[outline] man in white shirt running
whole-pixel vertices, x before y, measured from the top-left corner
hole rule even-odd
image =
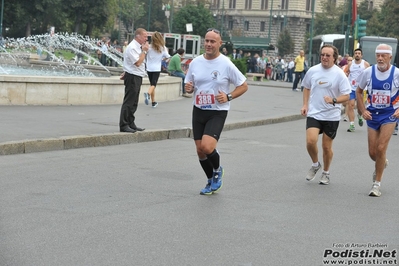
[[[303,83],[304,88],[303,95],[303,106],[300,113],[304,116],[307,116],[306,127],[306,142],[307,150],[312,161],[312,165],[306,177],[308,181],[313,180],[317,172],[322,166],[318,158],[318,135],[322,133],[323,161],[324,165],[322,174],[319,183],[324,185],[328,185],[330,181],[330,174],[329,170],[333,157],[332,144],[337,132],[341,115],[341,104],[349,99],[349,95],[351,90],[349,82],[342,69],[335,64],[338,57],[338,51],[336,47],[326,44],[320,49],[321,62],[309,69],[304,78]]]
[[[208,180],[206,186],[200,192],[201,195],[210,195],[218,191],[222,186],[222,178],[224,174],[224,170],[220,163],[220,156],[216,148],[219,139],[230,107],[230,101],[240,96],[247,91],[248,87],[245,76],[241,73],[228,57],[222,55],[219,50],[223,42],[219,30],[211,28],[206,33],[204,42],[205,52],[202,56],[196,57],[191,63],[185,79],[185,91],[188,93],[194,93],[193,101],[192,124],[192,131],[200,164],[204,171]],[[230,84],[236,88],[230,92]]]

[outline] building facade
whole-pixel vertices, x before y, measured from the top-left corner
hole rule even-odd
[[[288,30],[295,43],[295,51],[302,49],[305,34],[310,31],[312,18],[312,2],[315,2],[315,13],[322,12],[322,0],[226,0],[210,0],[209,7],[215,18],[222,32],[223,36],[253,37],[268,38],[271,44],[276,44],[279,33],[285,28]],[[376,8],[383,4],[384,0],[369,1],[369,6],[371,9]],[[338,6],[349,0],[325,0],[330,1]],[[358,0],[358,5],[363,0]]]

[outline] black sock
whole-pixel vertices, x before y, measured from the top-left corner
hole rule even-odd
[[[213,168],[211,163],[209,159],[208,158],[204,158],[199,160],[202,167],[208,179],[212,178],[213,174]]]
[[[213,169],[219,169],[220,163],[220,156],[216,149],[210,154],[207,154],[207,157],[210,161],[212,165]]]

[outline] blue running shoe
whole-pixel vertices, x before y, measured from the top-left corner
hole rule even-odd
[[[211,187],[212,179],[208,179],[208,181],[205,187],[206,188],[203,188],[200,192],[201,195],[211,195],[213,193],[211,189]]]
[[[145,100],[144,98],[144,100],[146,105],[149,105],[149,98],[150,98],[148,93],[144,93]]]
[[[219,171],[214,172],[213,175],[212,179],[211,188],[212,192],[217,192],[222,186],[222,178],[224,174],[224,170],[222,166],[220,166]]]

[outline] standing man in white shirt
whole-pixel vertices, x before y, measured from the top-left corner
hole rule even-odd
[[[318,136],[322,133],[323,163],[324,163],[323,170],[319,183],[323,185],[328,185],[330,181],[330,173],[329,171],[333,156],[332,144],[337,132],[341,115],[341,104],[349,99],[351,88],[346,75],[335,63],[338,58],[338,52],[337,48],[331,45],[325,45],[320,49],[321,62],[309,69],[303,80],[304,91],[303,92],[303,106],[300,113],[304,116],[307,116],[306,127],[306,144],[308,153],[312,161],[312,165],[305,179],[309,181],[314,179],[317,172],[322,166],[318,158]]]
[[[145,59],[149,46],[147,41],[148,35],[146,30],[142,28],[138,28],[135,32],[135,37],[130,43],[125,51],[123,65],[124,73],[123,77],[125,88],[125,93],[123,103],[121,109],[119,126],[121,132],[135,133],[137,131],[143,131],[144,129],[136,126],[135,121],[135,113],[137,109],[142,82],[142,78],[146,76],[145,63]]]

